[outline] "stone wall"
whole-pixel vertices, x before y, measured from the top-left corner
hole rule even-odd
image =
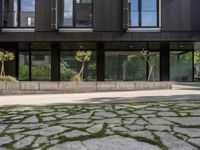
[[[118,91],[128,91],[147,90],[152,90],[167,89],[171,89],[172,86],[170,82],[130,82],[126,81],[120,82],[79,82],[81,83],[73,82],[43,82],[27,81],[21,82],[23,81],[19,82],[0,82],[0,93],[1,95],[12,94],[40,94],[45,93],[43,94],[50,93],[64,93],[85,92],[89,92]]]

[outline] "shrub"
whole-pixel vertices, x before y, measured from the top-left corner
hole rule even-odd
[[[17,81],[15,77],[9,76],[0,76],[0,81]]]
[[[80,75],[76,74],[78,75],[74,75],[71,79],[71,81],[77,82],[81,82],[82,81],[82,77],[81,79]]]

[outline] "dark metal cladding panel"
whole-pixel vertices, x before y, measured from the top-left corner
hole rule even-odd
[[[94,0],[93,3],[93,27],[94,31],[122,31],[122,0]]]
[[[181,31],[181,1],[183,0],[162,0],[161,3],[161,12],[162,10],[161,17],[161,23],[162,31]]]
[[[3,11],[2,6],[3,1],[1,0],[0,1],[0,31],[2,26],[3,21],[2,18],[3,20],[2,14],[2,9]]]
[[[191,31],[191,1],[193,0],[181,0],[181,30],[184,31]]]
[[[35,18],[36,26],[36,31],[51,31],[52,29],[52,18],[53,16],[52,11],[53,5],[52,7],[53,3],[53,0],[36,0],[36,14]]]
[[[123,2],[123,9],[122,7],[123,11],[122,9],[123,13],[123,25],[122,23],[123,30],[127,30],[128,28],[129,21],[128,23],[129,19],[128,21],[129,15],[128,17],[129,11],[128,0],[122,0]]]
[[[191,21],[190,19],[191,23],[191,27],[192,31],[200,31],[200,0],[190,0],[191,2],[191,6],[190,4],[191,8]]]

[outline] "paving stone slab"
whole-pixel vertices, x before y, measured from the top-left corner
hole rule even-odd
[[[163,117],[164,119],[178,123],[182,124],[183,125],[189,126],[194,125],[200,125],[200,117]]]
[[[33,141],[35,138],[34,136],[30,136],[26,137],[18,141],[14,144],[14,148],[16,149],[20,149],[25,147],[31,145]]]
[[[88,133],[77,130],[73,130],[73,131],[66,132],[62,134],[64,136],[68,138],[72,138],[77,137],[90,135]]]
[[[0,146],[6,144],[13,142],[12,141],[11,137],[7,136],[3,136],[5,137],[0,137]]]
[[[177,116],[178,116],[176,113],[172,112],[159,112],[158,115],[161,116],[165,116],[163,117],[169,116],[167,117],[172,116],[174,116],[172,117]]]
[[[198,146],[200,146],[200,138],[190,138],[188,141]]]
[[[135,131],[136,130],[140,130],[144,129],[144,126],[138,125],[125,125],[125,127],[131,130]]]
[[[53,135],[63,132],[69,128],[65,128],[60,126],[53,126],[51,127],[45,128],[37,130],[29,131],[21,133],[21,134],[28,135],[34,135],[49,136]]]
[[[87,132],[94,133],[100,132],[103,128],[103,124],[97,124],[87,129]]]
[[[28,118],[23,121],[23,123],[35,123],[39,121],[37,117],[36,116],[32,116]]]
[[[7,126],[5,125],[0,125],[0,134],[5,130]]]
[[[91,112],[89,113],[84,113],[70,116],[69,116],[65,118],[72,119],[70,118],[79,119],[89,119],[91,117],[92,113]]]
[[[89,150],[79,141],[75,141],[77,142],[65,142],[67,143],[57,145],[48,149],[49,150]]]
[[[116,117],[117,115],[111,112],[110,112],[101,111],[97,112],[93,115],[97,116],[110,117]]]
[[[176,137],[173,136],[165,132],[156,132],[154,133],[160,137],[162,142],[167,146],[169,150],[197,150],[197,148],[187,143],[186,142],[176,138]]]
[[[53,121],[57,119],[53,117],[44,117],[41,119],[45,122]]]
[[[154,140],[154,137],[152,133],[148,131],[131,131],[127,132],[123,132],[131,136],[135,137],[139,137],[146,138],[152,140]]]
[[[169,121],[167,121],[163,119],[159,118],[147,118],[146,120],[152,124],[155,125],[172,125],[173,123]]]
[[[121,124],[121,118],[109,118],[111,119],[106,119],[94,121],[94,123],[99,124],[107,123],[110,124]]]
[[[184,128],[174,127],[174,131],[180,133],[188,135],[190,137],[194,137],[192,138],[196,137],[200,137],[200,128]]]
[[[147,129],[150,130],[165,131],[171,131],[171,128],[169,126],[157,125],[148,125],[144,127]]]
[[[121,137],[119,136],[114,135],[116,136],[111,136],[99,139],[93,139],[81,142],[86,146],[86,148],[89,150],[132,150],[130,149],[137,150],[160,150],[157,146],[151,145],[147,143],[137,141],[133,139]]]

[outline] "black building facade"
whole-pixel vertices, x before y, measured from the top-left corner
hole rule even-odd
[[[0,48],[15,52],[15,60],[6,64],[6,70],[7,74],[15,76],[20,80],[24,81],[69,81],[73,75],[79,71],[81,64],[75,60],[75,55],[77,50],[88,50],[92,51],[92,58],[86,65],[83,78],[87,81],[111,81],[115,80],[124,81],[146,81],[150,71],[154,72],[151,81],[195,81],[194,68],[195,64],[194,59],[194,51],[200,49],[200,21],[199,17],[200,11],[199,7],[200,5],[200,0],[0,0]],[[153,67],[152,71],[146,62],[141,56],[141,49],[149,50],[149,60]]]

